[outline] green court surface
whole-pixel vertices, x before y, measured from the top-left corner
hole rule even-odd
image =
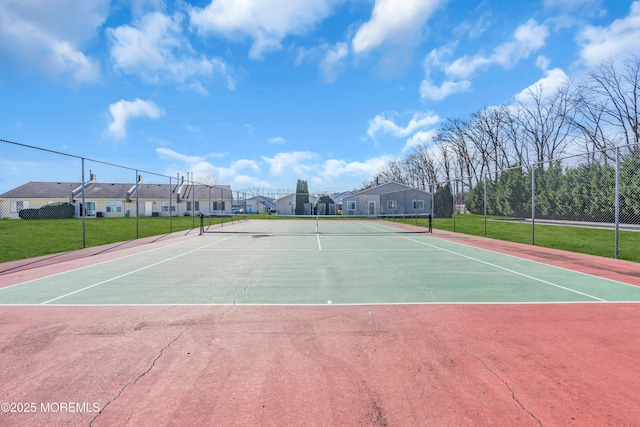
[[[407,232],[376,221],[349,221],[280,220],[276,221],[253,221],[226,225],[199,236],[162,247],[147,247],[137,253],[0,289],[0,305],[68,305],[181,304],[224,305],[240,304],[273,305],[402,304],[453,303],[526,303],[640,301],[640,288],[626,284],[436,238],[427,233]]]

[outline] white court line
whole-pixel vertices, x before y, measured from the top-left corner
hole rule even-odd
[[[210,246],[215,245],[221,242],[231,239],[234,236],[231,236],[192,250],[172,257],[152,264],[146,266],[112,278],[99,282],[77,290],[40,303],[40,305],[44,305],[83,291],[93,288],[130,275],[164,263],[184,256],[200,250]]]
[[[320,240],[319,233],[316,233],[316,235],[318,246],[318,248],[321,252],[322,248]]]
[[[590,298],[600,301],[606,302],[607,300],[582,292],[542,279],[519,272],[505,267],[462,254],[446,249],[442,248],[412,239],[405,236],[400,236],[406,239],[424,245],[465,258],[506,271],[513,274],[517,275],[536,281],[561,289]]]
[[[551,282],[525,274],[520,272],[485,261],[469,256],[450,250],[439,247],[428,243],[413,239],[396,233],[392,233],[395,235],[413,242],[455,255],[480,263],[517,275],[536,281],[558,288],[590,298],[603,302],[606,302],[607,300],[585,293]],[[377,228],[367,224],[366,225],[372,228]]]
[[[128,255],[126,255],[104,261],[91,264],[56,273],[43,276],[0,288],[0,293],[5,289],[7,289],[19,286],[62,275],[94,267],[113,262],[118,262],[124,259],[140,256],[151,252],[165,249],[191,242],[190,238],[189,240],[183,240],[169,244],[144,250],[144,246],[140,246],[141,251]],[[96,256],[108,255],[118,253],[117,252],[106,252]],[[71,263],[78,260],[70,260],[65,263]],[[193,238],[196,239],[201,236],[194,235]]]
[[[573,304],[577,305],[592,304],[621,305],[619,304],[639,305],[640,301],[503,301],[499,302],[491,301],[476,301],[472,302],[464,301],[437,301],[415,302],[375,302],[353,303],[336,303],[329,299],[325,303],[227,303],[107,303],[85,304],[74,303],[70,304],[59,303],[43,305],[42,303],[24,304],[0,304],[0,307],[81,307],[85,308],[92,307],[235,307],[239,306],[252,307],[326,307],[330,306],[334,307],[355,306],[409,306],[432,305],[455,305],[459,306],[488,305],[562,305]]]

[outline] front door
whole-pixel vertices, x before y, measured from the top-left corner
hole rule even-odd
[[[376,207],[375,201],[369,201],[368,204],[368,215],[370,216],[374,216],[376,215],[375,210],[375,205]]]
[[[96,206],[95,202],[86,202],[86,209],[85,216],[88,217],[95,217],[96,215]]]

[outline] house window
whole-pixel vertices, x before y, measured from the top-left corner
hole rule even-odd
[[[176,210],[176,205],[172,204],[171,204],[168,202],[163,202],[162,205],[162,211],[165,212],[170,212],[168,211],[175,212]]]
[[[111,201],[113,202],[106,202],[106,212],[109,213],[121,213],[122,211],[122,202],[115,202]]]
[[[191,201],[187,201],[187,211],[194,211],[192,210],[198,211],[200,210],[199,205],[199,201],[192,202],[194,203],[195,209],[192,209],[192,203]]]
[[[29,208],[29,202],[27,201],[12,201],[10,204],[10,212],[13,213],[18,213],[20,210]]]
[[[387,209],[389,210],[393,210],[397,209],[397,204],[396,200],[388,200],[387,203]]]
[[[225,209],[225,202],[223,201],[216,201],[212,202],[212,209],[215,211],[224,211]]]
[[[412,203],[412,209],[415,210],[424,210],[424,200],[413,200]]]
[[[356,210],[356,201],[347,201],[347,210]]]

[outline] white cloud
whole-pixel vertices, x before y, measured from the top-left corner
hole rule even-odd
[[[203,33],[213,33],[220,34],[229,38],[246,37],[253,39],[253,44],[249,52],[249,57],[253,59],[262,59],[265,53],[281,49],[281,41],[290,34],[298,35],[306,33],[322,20],[330,14],[332,6],[338,0],[308,0],[302,1],[280,0],[212,0],[205,8],[192,8],[190,12],[191,25]]]
[[[295,65],[298,66],[304,62],[313,63],[317,63],[320,75],[323,81],[328,84],[334,83],[337,79],[339,72],[345,67],[345,62],[349,55],[349,47],[348,43],[342,42],[338,42],[334,44],[324,43],[310,48],[298,47],[296,51]]]
[[[286,142],[285,138],[284,138],[280,136],[276,136],[268,139],[267,142],[271,144],[283,144]]]
[[[298,174],[304,174],[313,168],[308,162],[316,158],[316,154],[308,151],[302,152],[287,152],[279,153],[272,157],[263,156],[262,160],[268,164],[270,168],[270,173],[274,175],[279,175],[292,172]]]
[[[156,83],[164,81],[183,83],[185,87],[205,95],[207,91],[198,79],[204,77],[221,76],[229,89],[235,89],[235,78],[226,63],[216,58],[208,58],[204,55],[197,55],[182,32],[182,17],[178,13],[170,17],[157,11],[144,16],[135,22],[134,26],[125,25],[107,30],[111,44],[111,56],[115,68],[125,73],[137,75],[149,82]]]
[[[176,171],[182,174],[193,172],[195,181],[197,180],[211,176],[219,177],[218,172],[215,167],[202,156],[189,156],[167,148],[156,148],[156,152],[160,155],[161,158],[178,161],[178,165],[169,172],[170,176],[174,176]]]
[[[328,49],[324,58],[319,65],[320,72],[325,83],[333,83],[336,81],[338,72],[342,66],[342,63],[349,53],[347,43],[338,43]]]
[[[440,118],[436,115],[429,113],[424,113],[416,112],[405,127],[398,126],[393,120],[386,118],[384,114],[377,115],[369,121],[369,125],[367,133],[371,138],[375,140],[377,135],[382,134],[389,134],[394,137],[406,137],[422,128],[435,125],[440,121]]]
[[[110,2],[106,0],[61,0],[54,2],[29,2],[21,0],[2,0],[0,4],[0,51],[17,58],[53,76],[70,77],[73,83],[85,83],[97,81],[100,76],[100,68],[98,62],[83,53],[80,47],[98,35],[98,30],[107,18]]]
[[[260,168],[258,164],[254,161],[252,160],[242,159],[236,161],[232,163],[231,168],[232,170],[237,171],[245,170],[249,169],[253,172],[260,172]]]
[[[271,178],[280,183],[281,188],[287,188],[293,185],[297,179],[306,179],[316,185],[315,191],[320,189],[324,190],[335,189],[341,191],[347,188],[354,188],[381,170],[392,158],[391,156],[381,156],[360,161],[353,161],[349,162],[341,159],[333,159],[322,160],[317,153],[309,152],[287,152],[279,153],[271,157],[263,157],[259,160],[243,159],[234,161],[229,165],[214,164],[207,160],[210,156],[195,156],[183,154],[164,147],[157,147],[156,152],[160,158],[173,162],[170,168],[165,171],[169,176],[182,175],[188,172],[193,172],[196,180],[215,175],[219,184],[227,184],[240,188],[256,187],[269,188],[274,188],[271,182],[260,177],[262,162],[268,165]]]
[[[126,129],[127,122],[132,118],[137,117],[146,117],[156,119],[164,115],[164,111],[151,101],[145,101],[137,99],[134,101],[121,100],[109,106],[109,111],[112,117],[112,121],[109,125],[108,130],[109,134],[115,138],[120,139],[125,138],[127,134]]]
[[[173,160],[177,162],[167,173],[172,176],[178,173],[183,174],[189,172],[193,172],[195,180],[204,180],[211,176],[216,177],[219,184],[240,185],[246,185],[250,183],[261,186],[269,187],[270,185],[264,181],[246,174],[247,171],[254,173],[260,173],[260,168],[257,162],[247,159],[242,159],[235,161],[229,166],[217,166],[210,162],[203,156],[191,156],[183,154],[167,148],[156,148],[156,151],[161,158],[169,160]]]
[[[589,67],[597,66],[607,59],[618,55],[632,53],[636,54],[640,52],[640,45],[638,42],[640,39],[640,1],[635,1],[631,4],[629,16],[615,20],[612,24],[606,27],[587,26],[579,36],[579,42],[582,46],[580,53],[582,61]]]
[[[444,4],[444,0],[376,0],[370,20],[360,26],[352,41],[353,51],[357,54],[373,50],[388,42],[399,43],[406,43],[412,41],[420,32],[424,24],[437,8]]]
[[[419,89],[420,96],[422,100],[442,100],[453,94],[466,91],[471,86],[471,82],[469,80],[453,81],[443,81],[440,86],[436,85],[429,79],[425,78],[421,83]]]
[[[557,91],[569,81],[568,75],[560,68],[555,68],[544,72],[545,76],[519,93],[515,96],[516,100],[525,104],[530,101],[532,101],[532,94],[539,95],[542,99],[546,99],[550,98],[557,93]]]
[[[453,94],[468,90],[471,85],[471,77],[480,69],[486,68],[492,65],[497,65],[507,68],[513,67],[517,62],[528,57],[534,52],[543,47],[549,35],[549,28],[543,24],[539,24],[532,19],[517,27],[513,34],[512,39],[496,46],[490,55],[477,54],[472,56],[463,56],[453,61],[448,60],[452,55],[454,45],[450,44],[439,49],[434,49],[424,58],[423,65],[425,72],[425,77],[420,85],[419,91],[422,100],[442,100]],[[442,70],[446,78],[439,84],[435,83],[432,77],[433,71],[438,69]],[[538,56],[538,66],[546,66]]]
[[[543,24],[538,24],[535,20],[531,19],[525,24],[519,26],[515,31],[512,40],[501,44],[494,49],[493,53],[489,56],[484,56],[479,54],[472,57],[464,56],[452,62],[445,67],[445,74],[451,78],[467,79],[475,73],[478,69],[487,67],[491,65],[496,64],[506,68],[511,68],[519,61],[530,56],[534,52],[543,47],[549,34],[549,30],[547,26]]]
[[[557,10],[566,13],[572,12],[578,10],[583,10],[585,9],[592,10],[596,8],[600,0],[543,0],[544,8],[547,9]]]
[[[384,168],[385,165],[391,160],[391,156],[381,156],[365,160],[362,162],[357,161],[347,162],[343,160],[331,159],[325,161],[323,167],[322,176],[329,178],[330,180],[334,180],[346,175],[355,176],[361,176],[364,180],[374,175]]]
[[[546,57],[542,55],[539,55],[536,59],[536,66],[542,70],[547,70],[550,64],[550,60]]]
[[[476,70],[482,67],[490,65],[492,61],[488,58],[479,55],[472,57],[464,56],[445,66],[445,71],[446,75],[454,78],[467,79],[476,72]]]
[[[429,130],[427,131],[421,131],[417,132],[411,137],[407,140],[402,152],[406,153],[413,148],[421,145],[425,145],[432,141],[437,134],[437,130]]]

